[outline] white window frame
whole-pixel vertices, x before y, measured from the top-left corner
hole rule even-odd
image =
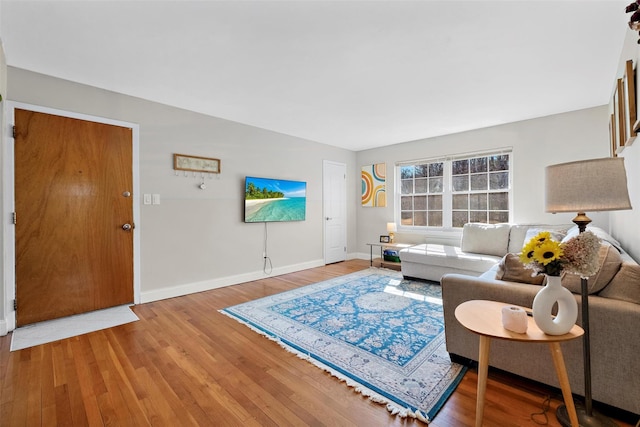
[[[509,175],[507,192],[509,200],[508,207],[508,222],[513,218],[513,193],[512,188],[513,172],[513,151],[511,147],[501,148],[501,149],[467,153],[447,156],[442,156],[404,161],[395,162],[394,178],[395,176],[394,208],[395,221],[399,231],[414,233],[421,233],[425,234],[443,232],[460,232],[461,228],[452,226],[453,195],[452,182],[452,165],[453,161],[480,157],[485,157],[497,155],[509,155]],[[401,216],[401,199],[402,195],[401,190],[402,186],[401,171],[401,167],[406,166],[424,163],[433,163],[435,162],[443,162],[443,176],[444,180],[443,185],[443,223],[442,227],[422,226],[414,226],[402,225]],[[467,194],[474,194],[470,190]]]

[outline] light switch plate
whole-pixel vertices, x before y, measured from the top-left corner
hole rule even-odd
[[[143,195],[143,204],[146,205],[151,205],[152,203],[152,198],[151,194],[147,193]]]
[[[153,194],[152,197],[152,204],[155,205],[159,205],[160,203],[160,194]]]

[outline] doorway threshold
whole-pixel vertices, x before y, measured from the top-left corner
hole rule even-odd
[[[10,351],[15,351],[76,336],[128,323],[139,320],[136,314],[131,310],[129,305],[123,305],[95,311],[23,326],[15,329],[12,333],[12,338]]]

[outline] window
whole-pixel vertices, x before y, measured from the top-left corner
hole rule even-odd
[[[495,223],[509,222],[510,214],[510,153],[501,152],[485,155],[411,162],[398,165],[400,189],[399,204],[400,225],[412,227],[438,227],[443,228],[460,227],[469,222]]]

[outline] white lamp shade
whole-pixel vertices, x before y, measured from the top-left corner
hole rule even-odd
[[[392,233],[397,231],[397,228],[396,223],[390,222],[388,223],[387,224],[387,232]]]
[[[554,213],[559,212],[588,212],[631,209],[627,186],[627,177],[624,165],[624,158],[618,157],[605,158],[579,161],[548,166],[546,170],[546,211]]]

